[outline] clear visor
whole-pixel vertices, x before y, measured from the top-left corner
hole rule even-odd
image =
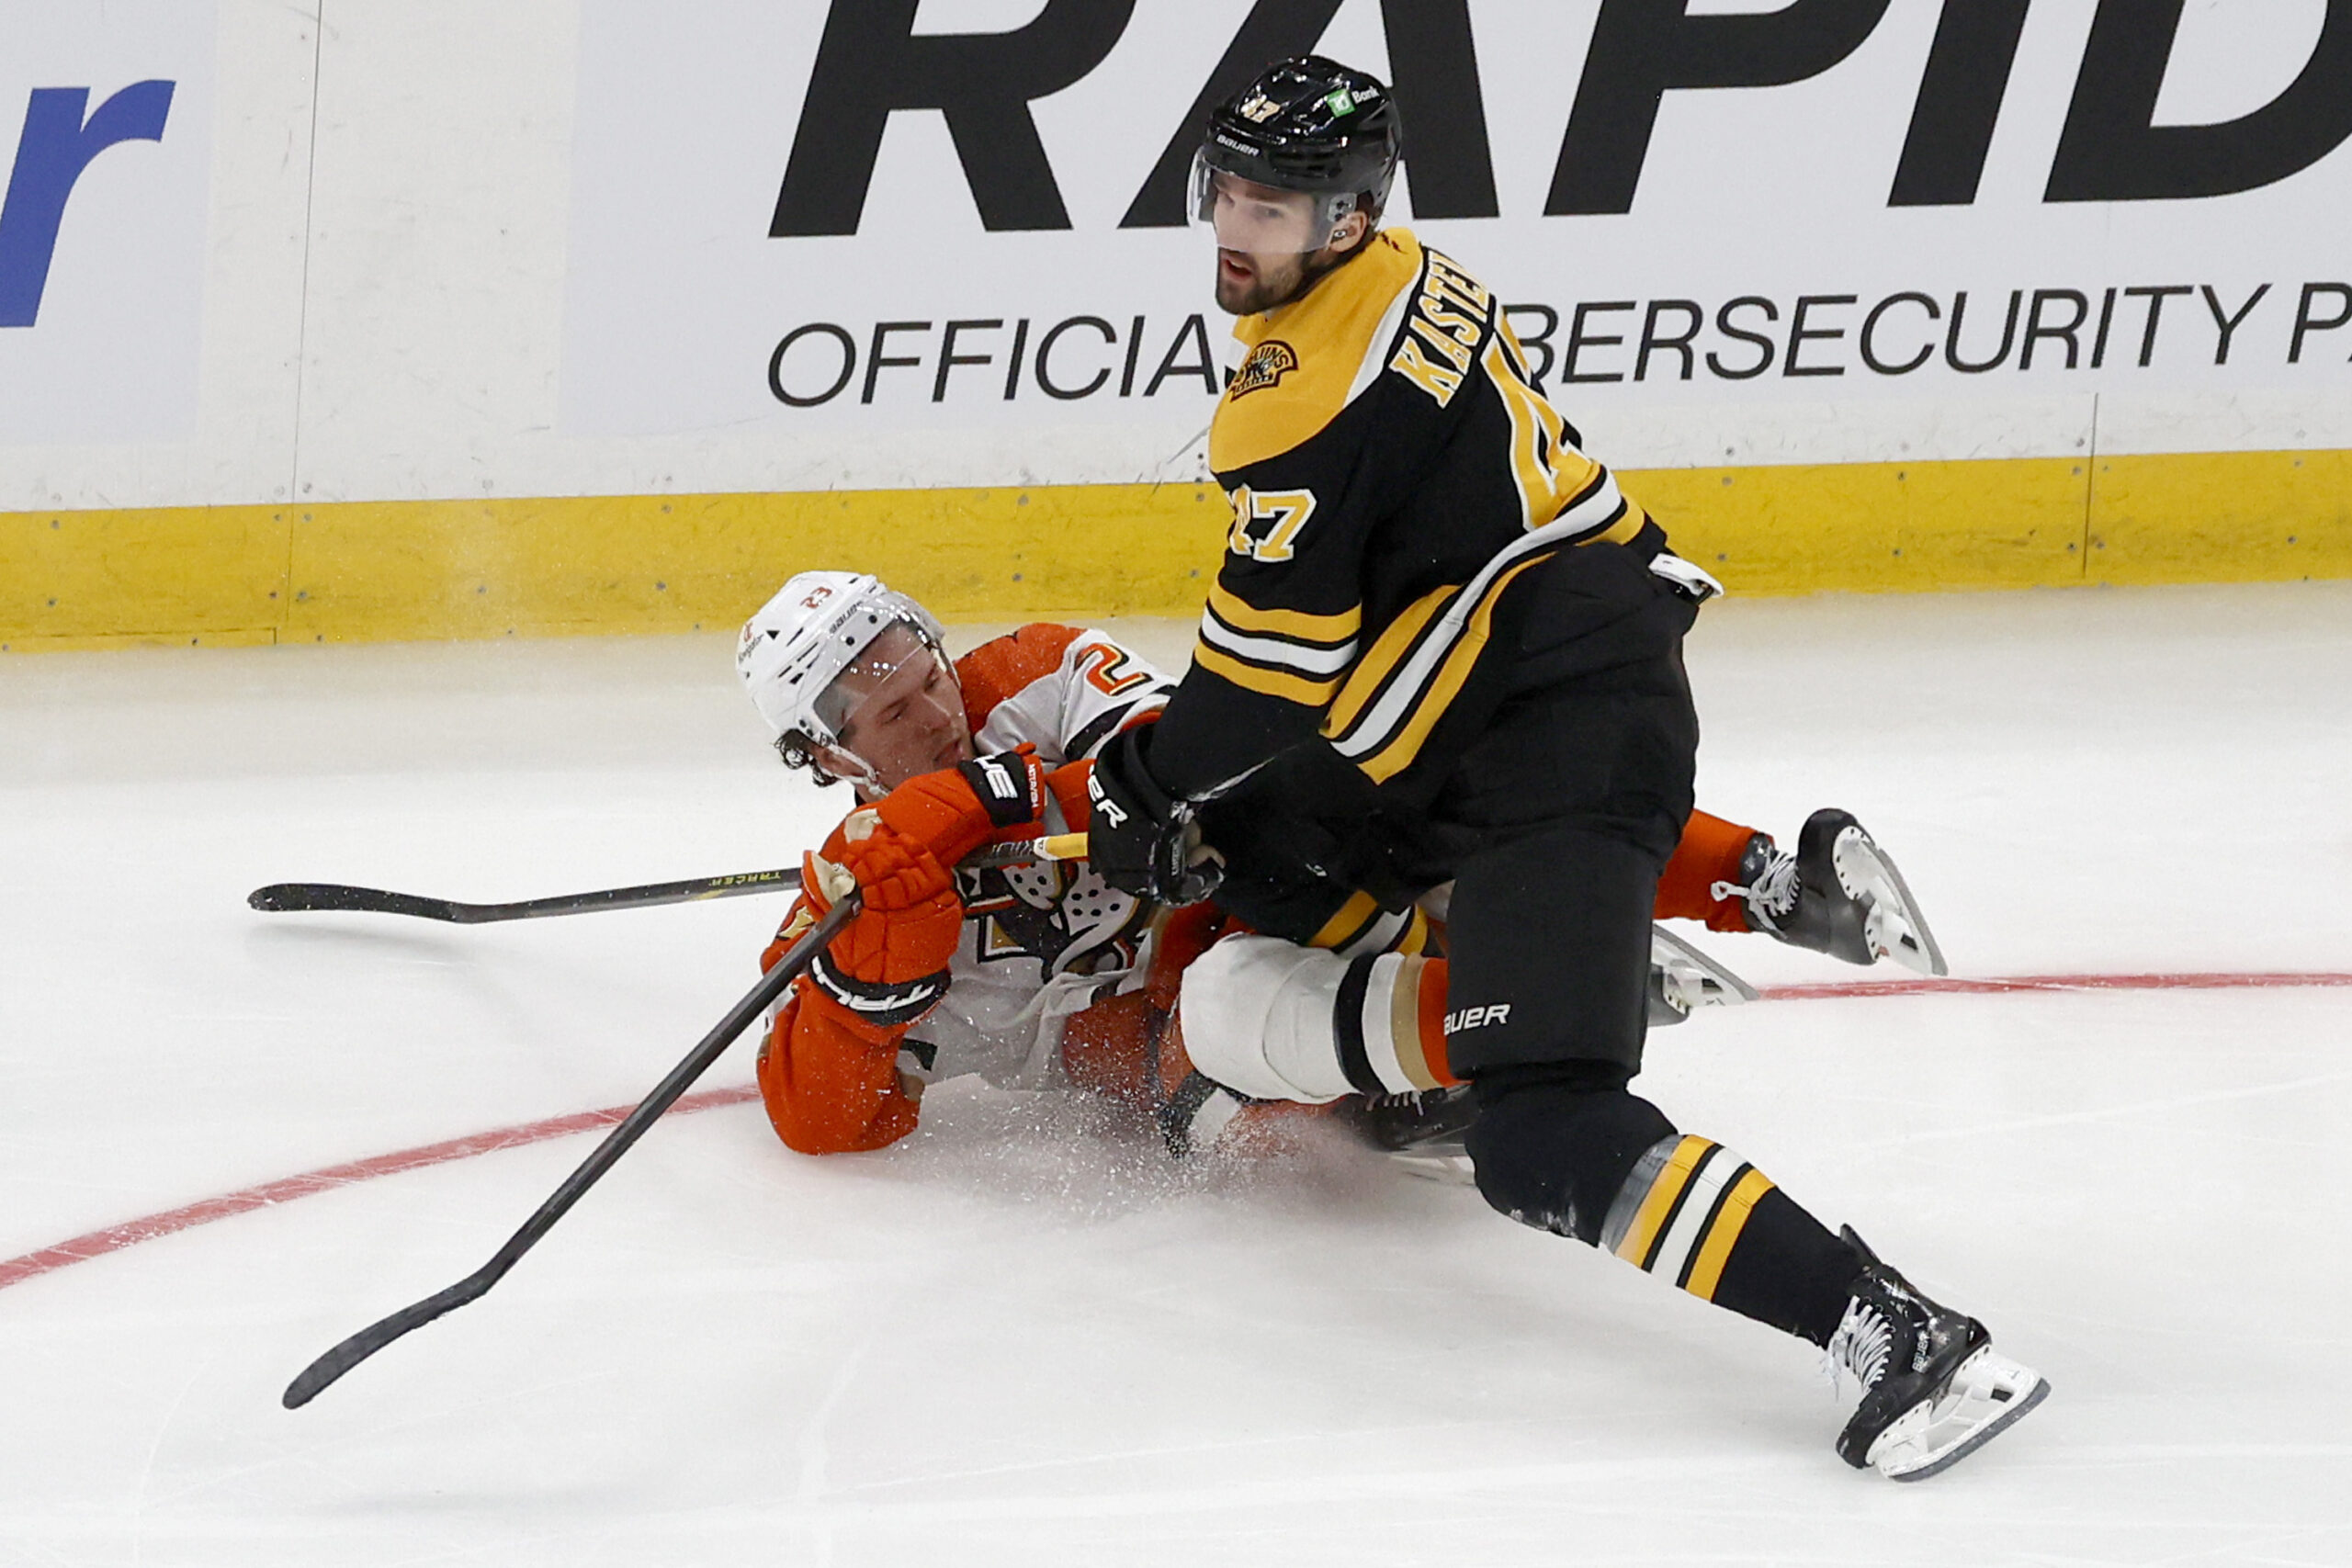
[[[1195,222],[1212,230],[1218,247],[1252,254],[1307,254],[1331,243],[1333,227],[1355,207],[1353,196],[1326,196],[1272,188],[1212,166],[1204,153],[1197,154],[1193,168],[1191,209]]]
[[[838,744],[838,739],[866,701],[883,689],[903,669],[919,664],[953,672],[943,649],[931,641],[923,628],[909,619],[893,619],[886,623],[861,649],[847,661],[812,705],[814,715],[826,728],[828,743]]]

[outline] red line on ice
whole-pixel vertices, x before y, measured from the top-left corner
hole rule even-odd
[[[565,1115],[342,1164],[255,1186],[100,1230],[0,1263],[0,1289],[84,1261],[208,1223],[367,1180],[614,1125],[634,1107],[617,1107]],[[1786,1001],[1950,995],[2352,987],[2352,972],[2216,973],[2048,976],[1980,979],[1921,978],[1761,987],[1764,1000]],[[683,1096],[669,1113],[681,1114],[755,1100],[755,1088],[746,1086]]]
[[[2210,972],[2125,975],[2074,975],[1973,979],[1942,977],[1781,986],[1758,987],[1766,1000],[1806,1000],[1928,995],[1985,995],[2027,992],[2075,992],[2121,990],[2189,990],[2304,987],[2352,987],[2352,972]]]
[[[0,1263],[0,1290],[62,1268],[205,1224],[370,1179],[610,1126],[621,1121],[633,1108],[626,1106],[569,1114],[342,1164],[262,1184],[85,1235]],[[757,1089],[744,1086],[683,1096],[667,1114],[682,1114],[757,1100]]]

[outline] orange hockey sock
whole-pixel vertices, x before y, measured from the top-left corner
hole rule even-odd
[[[1745,901],[1736,896],[1718,900],[1711,892],[1716,882],[1739,883],[1741,860],[1758,830],[1694,810],[1687,824],[1679,843],[1660,879],[1654,905],[1655,918],[1700,919],[1714,931],[1742,932],[1752,930]]]

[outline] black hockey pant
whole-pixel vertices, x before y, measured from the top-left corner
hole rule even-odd
[[[1292,789],[1290,804],[1261,798],[1228,841],[1244,846],[1225,901],[1261,931],[1307,941],[1356,886],[1386,881],[1391,898],[1452,880],[1445,943],[1450,962],[1446,1027],[1451,1067],[1473,1084],[1481,1110],[1466,1143],[1483,1196],[1503,1214],[1610,1250],[1706,1299],[1822,1344],[1833,1334],[1860,1263],[1854,1251],[1731,1152],[1704,1139],[1679,1139],[1666,1115],[1626,1088],[1640,1067],[1646,1027],[1650,921],[1657,880],[1692,808],[1697,727],[1679,650],[1689,611],[1661,603],[1654,647],[1644,656],[1577,671],[1573,648],[1551,649],[1548,667],[1569,674],[1510,699],[1465,750],[1423,818],[1408,825],[1369,815],[1355,841],[1335,819],[1345,788]],[[1621,625],[1611,652],[1624,651]]]

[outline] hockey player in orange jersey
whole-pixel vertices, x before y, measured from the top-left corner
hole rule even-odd
[[[738,667],[786,761],[853,786],[860,803],[805,865],[805,894],[765,955],[766,964],[851,886],[864,889],[865,909],[777,1007],[760,1056],[759,1080],[771,1120],[786,1144],[807,1154],[878,1149],[913,1130],[924,1084],[972,1073],[1005,1088],[1082,1087],[1150,1115],[1177,1151],[1246,1141],[1253,1125],[1295,1116],[1291,1106],[1256,1105],[1191,1071],[1170,1020],[1183,968],[1226,930],[1215,909],[1189,909],[1151,933],[1150,908],[1077,863],[956,873],[955,864],[985,842],[1087,828],[1086,774],[1100,746],[1122,729],[1155,719],[1174,682],[1102,633],[1042,623],[994,639],[951,663],[929,613],[868,576],[809,571],[794,578],[743,629]],[[1820,812],[1807,828],[1810,853],[1781,853],[1767,834],[1695,813],[1659,891],[1656,914],[1727,931],[1759,931],[1867,964],[1871,942],[1923,969],[1937,962],[1915,908],[1853,897],[1824,878],[1829,846],[1852,822],[1843,812]],[[1422,909],[1383,910],[1367,901],[1342,910],[1317,942],[1340,959],[1378,954],[1385,983],[1402,985],[1390,1028],[1373,1031],[1385,1103],[1366,1130],[1392,1147],[1435,1128],[1414,1098],[1449,1084],[1442,1027],[1445,967]],[[1696,976],[1657,972],[1654,1005],[1668,1019],[1701,998]]]

